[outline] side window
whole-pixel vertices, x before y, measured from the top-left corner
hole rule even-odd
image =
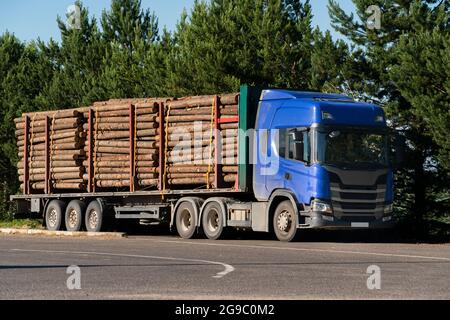
[[[306,162],[310,162],[310,153],[309,136],[309,132],[305,131],[298,131],[294,129],[289,131],[288,141],[288,145],[289,151],[288,158],[291,159]]]

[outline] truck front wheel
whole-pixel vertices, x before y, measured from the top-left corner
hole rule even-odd
[[[102,230],[103,220],[103,211],[101,206],[97,200],[93,200],[95,201],[90,202],[86,210],[85,218],[85,222],[86,230],[89,232],[99,232]]]
[[[193,205],[189,202],[186,201],[181,203],[178,207],[176,211],[176,226],[178,233],[182,238],[186,239],[190,239],[194,236],[196,229],[197,219]]]
[[[45,221],[47,230],[52,231],[57,231],[62,229],[64,216],[65,204],[63,201],[59,200],[52,200],[48,205],[46,209],[45,216]]]
[[[297,214],[294,209],[292,205],[291,201],[287,200],[280,203],[277,207],[274,214],[273,223],[274,230],[278,240],[285,242],[291,242],[295,237],[297,233],[297,229],[298,221]]]

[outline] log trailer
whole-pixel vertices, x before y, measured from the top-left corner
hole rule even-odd
[[[225,183],[217,159],[208,171],[215,172],[207,187],[201,188],[179,187],[167,188],[164,180],[168,178],[165,170],[167,153],[160,148],[157,183],[154,189],[136,187],[135,170],[130,160],[130,178],[126,189],[103,191],[92,183],[93,154],[90,147],[86,162],[88,166],[86,190],[58,192],[46,182],[44,192],[34,193],[30,187],[28,161],[29,154],[25,151],[23,194],[10,196],[18,205],[18,212],[34,213],[43,218],[46,229],[99,232],[105,228],[105,221],[112,219],[136,220],[147,225],[165,224],[176,230],[182,238],[189,239],[201,231],[209,239],[218,239],[230,228],[246,229],[258,232],[274,232],[280,241],[291,241],[301,229],[315,228],[334,229],[388,228],[393,226],[392,210],[394,181],[391,154],[390,136],[383,109],[376,105],[357,102],[345,95],[258,88],[242,85],[238,98],[238,117],[222,119],[224,123],[238,122],[237,151],[237,174],[232,185]],[[161,103],[159,142],[164,141],[168,128],[164,128],[164,110]],[[86,127],[89,140],[95,127],[90,120]],[[46,160],[44,172],[46,179],[51,179],[51,170]],[[214,155],[221,154],[220,143],[213,143]],[[135,156],[134,144],[130,135],[130,159]],[[216,129],[220,120],[216,115],[213,125]],[[26,116],[24,129],[26,134],[29,120]],[[25,140],[25,149],[30,142]]]

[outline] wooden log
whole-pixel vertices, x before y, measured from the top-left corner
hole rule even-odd
[[[200,96],[188,97],[177,100],[175,100],[168,102],[171,108],[175,109],[179,109],[188,107],[193,106],[209,106],[213,104],[214,95],[210,95],[206,96]],[[233,93],[235,94],[226,94],[220,95],[220,105],[234,105],[238,104],[239,98],[239,94]]]
[[[129,155],[107,155],[103,156],[97,156],[97,160],[98,162],[111,161],[129,161],[130,159]],[[141,161],[153,161],[158,159],[158,155],[156,154],[146,154],[144,155],[138,155],[136,156],[136,160]]]
[[[113,174],[122,173],[130,175],[129,174],[130,170],[128,166],[126,167],[117,168],[105,167],[96,167],[96,173],[101,174]],[[155,173],[157,168],[153,167],[138,167],[137,166],[136,171],[138,174],[143,173],[141,174],[148,173]]]
[[[87,135],[76,128],[75,130],[73,129],[68,130],[60,131],[55,132],[52,137],[54,141],[73,137],[79,140],[79,139],[83,138]],[[41,143],[45,142],[45,134],[43,133],[37,133],[39,134],[35,134],[33,139],[30,139],[30,143]],[[19,144],[17,145],[23,145],[24,138],[23,134],[22,136],[18,136],[17,139]]]
[[[141,186],[158,186],[159,180],[157,179],[140,179],[142,180],[138,180],[138,184]]]
[[[118,124],[110,123],[101,123],[94,125],[94,130],[98,129],[100,131],[120,131],[129,130],[129,124],[127,123],[116,123]],[[146,123],[138,122],[137,125],[137,130],[146,129],[157,128],[158,126],[159,125],[155,122],[150,122]],[[84,124],[83,127],[84,130],[88,130],[88,124]]]
[[[191,107],[198,106],[196,107],[207,106],[211,106],[213,103],[215,96],[211,95],[207,95],[209,96],[199,96],[187,97],[176,100],[174,100],[167,102],[167,106],[169,104],[171,109],[182,109],[187,107]]]
[[[237,173],[238,171],[238,166],[222,166],[222,172],[225,173]]]
[[[93,108],[95,112],[95,110],[104,112],[117,111],[128,110],[130,103],[136,106],[138,110],[147,109],[151,109],[155,111],[152,111],[156,113],[158,102],[162,100],[151,99],[146,100],[148,101],[142,100],[136,103],[136,100],[109,101],[107,102],[95,102]]]
[[[129,148],[130,146],[130,142],[128,141],[117,141],[101,140],[96,142],[99,147],[122,147]],[[156,148],[156,142],[151,142],[140,141],[136,142],[136,148],[148,149],[152,149]]]
[[[98,122],[99,124],[110,123],[122,123],[129,124],[130,118],[126,116],[118,117],[102,117],[100,114],[99,118],[94,119],[93,122],[94,124]],[[147,122],[155,122],[156,118],[157,118],[156,114],[154,115],[150,115],[142,116],[138,117],[138,123]]]
[[[212,130],[204,130],[206,131],[194,132],[177,132],[169,133],[168,137],[169,141],[178,141],[182,140],[186,141],[191,140],[204,140],[202,139],[208,140],[210,139],[211,131]],[[155,136],[155,140],[159,142],[159,136]]]
[[[103,153],[120,154],[129,154],[130,151],[129,148],[108,147],[107,147],[95,147],[94,149],[94,153]],[[85,150],[86,152],[86,149]]]
[[[78,166],[79,162],[80,161],[51,161],[50,165],[51,165],[52,168],[61,167],[74,167]],[[30,168],[44,168],[45,166],[45,161],[32,161],[28,164]],[[19,162],[16,168],[23,169],[23,162]]]
[[[52,167],[50,170],[51,173],[58,173],[77,172],[84,172],[84,167],[81,167],[77,166],[75,167]],[[31,168],[30,170],[30,174],[40,174],[45,173],[45,168],[41,167],[43,168]],[[24,173],[23,167],[22,169],[19,169],[18,172],[19,175],[23,175]]]
[[[99,112],[98,113],[103,117],[116,117],[129,116],[129,113],[128,106],[124,106],[122,110],[110,111],[104,110],[104,108],[102,107],[98,107]],[[152,107],[145,107],[145,105],[140,105],[142,106],[137,106],[136,110],[136,114],[138,118],[143,115],[149,115],[154,114],[158,112],[158,108]],[[84,112],[83,114],[84,118],[88,118],[88,112]],[[94,112],[95,114],[95,109]]]
[[[223,177],[223,181],[227,183],[233,182],[232,183],[236,182],[237,178],[237,175],[233,174],[228,174]]]
[[[220,115],[225,116],[238,116],[238,106],[236,105],[232,105],[224,107],[222,105],[219,111]]]
[[[129,169],[129,161],[101,161],[94,163],[94,167],[117,168],[123,168],[128,167]],[[155,166],[155,162],[153,161],[137,161],[135,166],[142,167],[151,167]],[[87,167],[88,163],[87,161],[83,161],[83,166]]]
[[[214,143],[209,140],[203,139],[201,140],[187,140],[189,141],[183,140],[169,140],[167,146],[171,148],[175,147],[184,149],[191,148],[193,149],[197,147],[201,147],[213,145],[212,146],[214,149]],[[156,147],[159,147],[159,141],[156,141],[155,144]],[[164,145],[166,145],[165,142]]]
[[[60,143],[54,143],[52,146],[52,150],[75,150],[81,147],[83,145],[79,142],[75,142],[77,143],[64,143],[58,144]],[[45,150],[45,144],[36,144],[38,145],[33,145],[32,151],[41,151]],[[19,152],[23,152],[24,151],[24,147],[23,146],[18,148]]]
[[[206,181],[206,177],[200,177],[196,178],[182,178],[172,179],[168,179],[168,184],[171,185],[206,185],[207,179]],[[209,179],[210,184],[212,184],[214,181],[214,177],[212,174]]]
[[[187,115],[175,116],[169,115],[169,123],[179,123],[199,121],[211,122],[211,114],[207,115]],[[167,115],[164,120],[166,123],[167,119]],[[158,124],[159,120],[159,119],[155,120]]]
[[[58,189],[65,190],[84,190],[85,188],[85,184],[83,183],[76,183],[62,182],[58,182],[56,183],[52,183],[52,188],[58,190]],[[32,189],[38,190],[42,190],[46,187],[44,182],[40,182],[38,183],[33,183],[31,186]]]
[[[54,126],[55,127],[51,130],[57,131],[55,130],[74,129],[78,127],[78,125],[75,121],[74,123],[70,123],[58,125]],[[45,132],[45,127],[43,126],[41,127],[35,127],[32,131],[30,128],[30,135],[33,131],[33,133],[41,133]],[[24,135],[25,132],[24,129],[18,129],[15,131],[15,135],[18,136]]]
[[[130,185],[130,181],[129,179],[127,180],[95,180],[95,185],[100,188],[122,187],[129,187]]]
[[[238,123],[223,123],[225,124],[220,124],[219,128],[222,130],[233,129],[238,129]]]
[[[77,125],[81,123],[81,119],[79,118],[64,118],[62,119],[55,119],[54,123],[53,121],[51,122],[52,126],[56,127],[65,126],[70,126],[74,124],[78,124]],[[36,119],[33,123],[32,117],[30,123],[30,128],[38,129],[39,128],[44,128],[45,126],[45,121],[41,120],[42,121],[36,121]],[[24,122],[20,122],[15,125],[16,129],[24,129]]]
[[[140,129],[142,130],[137,130],[137,137],[144,137],[153,136],[157,135],[157,129]]]
[[[240,95],[236,93],[231,93],[233,94],[224,94],[220,95],[220,104],[223,105],[237,105],[239,101],[239,97]]]
[[[33,117],[35,121],[40,121],[45,120],[46,116],[49,116],[52,120],[53,116],[57,119],[70,118],[77,117],[81,114],[80,113],[77,109],[69,109],[67,110],[49,111],[30,113],[26,113],[22,114],[22,116],[14,119],[15,124],[16,123],[24,123],[24,118],[25,116],[29,116],[32,121]]]
[[[83,173],[79,171],[73,171],[75,172],[55,173],[51,173],[50,178],[50,179],[55,180],[63,180],[72,179],[83,178]],[[42,174],[30,174],[30,181],[45,181],[45,173],[40,173]],[[24,177],[23,176],[19,176],[19,182],[23,182]]]
[[[129,179],[129,174],[123,173],[112,173],[108,174],[96,174],[95,177],[96,180],[124,180]],[[156,179],[157,175],[153,173],[140,173],[136,175],[137,180],[150,179]],[[87,180],[87,174],[85,174],[83,179]]]
[[[77,150],[70,150],[70,152],[67,152],[67,150],[53,150],[52,152],[52,156],[63,156],[69,154],[74,156],[75,157],[81,157],[85,156],[85,154],[84,150],[79,149]],[[45,156],[45,151],[43,150],[33,150],[33,156]],[[18,153],[19,158],[23,158],[24,156],[23,150]]]
[[[69,154],[66,156],[54,156],[50,157],[50,161],[63,161],[78,160],[80,159],[76,156],[74,156]],[[46,156],[34,156],[30,157],[30,161],[34,161],[32,162],[38,161],[45,162]]]
[[[223,158],[221,162],[222,164],[223,165],[234,165],[238,164],[238,159],[234,157],[230,157],[232,158]]]
[[[127,131],[113,131],[109,132],[103,132],[99,133],[96,137],[97,140],[102,140],[125,139],[129,139],[129,132]],[[139,140],[139,138],[150,137],[155,137],[156,131],[155,129],[151,129],[147,130],[138,130],[137,132],[137,136]]]

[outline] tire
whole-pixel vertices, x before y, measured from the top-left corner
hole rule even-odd
[[[85,217],[85,227],[88,232],[100,232],[102,231],[103,223],[103,211],[101,206],[97,200],[93,200],[95,201],[90,202],[86,210]]]
[[[45,216],[45,221],[47,230],[52,231],[58,231],[63,229],[64,225],[63,219],[64,219],[65,208],[65,204],[63,201],[59,200],[52,200],[48,205],[46,209]]]
[[[224,232],[224,222],[222,208],[218,202],[209,202],[205,207],[202,214],[202,227],[203,231],[207,237],[207,238],[212,240],[216,240],[220,239]]]
[[[294,240],[297,234],[298,216],[293,207],[291,201],[287,200],[280,203],[277,207],[274,214],[273,221],[273,226],[276,237],[281,241],[286,242],[290,242]]]
[[[85,203],[79,200],[72,200],[68,205],[66,209],[65,216],[65,222],[66,230],[69,231],[76,232],[81,230],[83,225],[85,212],[86,211],[86,207]]]
[[[189,239],[193,238],[196,230],[197,222],[197,217],[193,205],[189,202],[182,202],[178,207],[176,213],[176,226],[178,233],[181,237],[185,239]]]

